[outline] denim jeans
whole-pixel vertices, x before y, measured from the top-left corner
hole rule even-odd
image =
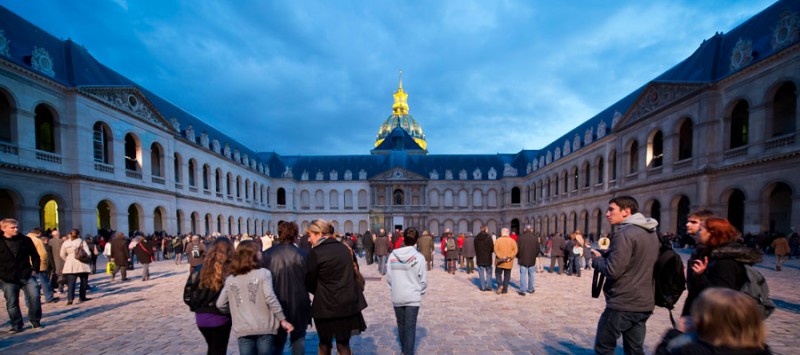
[[[398,329],[398,334],[401,344],[402,354],[407,355],[414,355],[415,344],[416,326],[419,309],[419,306],[404,306],[402,307],[394,307]]]
[[[598,354],[615,354],[617,340],[621,334],[623,338],[623,347],[625,355],[632,354],[644,354],[643,346],[646,333],[646,322],[653,312],[632,312],[618,311],[606,308],[599,319],[597,328],[594,351]]]
[[[576,274],[579,278],[581,275],[581,262],[582,258],[581,256],[570,253],[569,260],[569,264],[567,268],[567,275]]]
[[[289,334],[283,328],[279,328],[273,343],[275,354],[283,354],[287,338],[288,337],[290,342],[289,346],[291,350],[291,355],[301,355],[305,354],[305,338],[306,332],[305,328],[298,327]]]
[[[479,276],[479,286],[481,290],[491,290],[492,286],[492,278],[491,274],[492,270],[492,266],[488,265],[486,266],[482,266],[478,265],[477,269]]]
[[[536,266],[524,266],[520,265],[520,281],[519,292],[526,292],[530,293],[535,290],[534,283],[534,275],[536,271]]]
[[[378,270],[381,275],[385,275],[387,270],[386,268],[387,268],[388,255],[384,255],[386,256],[377,256],[378,260]]]
[[[269,334],[257,335],[241,337],[238,338],[238,344],[240,355],[263,355],[271,354],[273,350],[273,343],[275,335]]]
[[[0,280],[0,289],[2,289],[6,302],[6,306],[12,328],[20,329],[24,326],[23,318],[19,304],[19,293],[21,289],[24,293],[25,301],[28,306],[28,316],[29,320],[32,324],[36,324],[40,323],[42,315],[41,303],[38,284],[35,277],[31,277],[26,280],[24,285],[10,283]]]
[[[500,290],[502,286],[502,293],[507,293],[508,287],[510,280],[511,269],[507,269],[495,268],[495,276],[497,283],[497,289]]]
[[[51,302],[54,297],[54,292],[51,284],[46,272],[40,272],[36,274],[36,279],[38,283],[41,288],[41,292],[45,295],[45,302]]]

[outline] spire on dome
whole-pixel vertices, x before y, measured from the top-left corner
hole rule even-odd
[[[402,70],[400,70],[399,85],[397,92],[393,95],[394,99],[394,103],[392,107],[393,115],[407,115],[409,110],[408,104],[407,103],[407,99],[408,95],[403,91],[402,82]]]

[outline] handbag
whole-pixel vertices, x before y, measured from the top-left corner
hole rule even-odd
[[[353,260],[354,278],[358,287],[359,287],[359,291],[362,292],[365,290],[365,280],[358,267],[353,251],[348,245],[343,243],[348,249],[350,253]]]
[[[83,248],[83,242],[80,243],[80,244],[75,250],[74,256],[76,260],[82,263],[89,263],[90,258],[88,254]]]
[[[106,274],[112,274],[116,269],[116,265],[113,261],[109,261],[106,265]]]

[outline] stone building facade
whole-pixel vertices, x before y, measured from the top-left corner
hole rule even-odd
[[[280,221],[298,221],[302,227],[315,218],[329,218],[340,232],[362,232],[369,228],[421,227],[439,235],[446,227],[458,232],[476,232],[483,223],[493,230],[530,224],[543,233],[583,230],[597,234],[610,230],[604,215],[610,197],[629,194],[640,200],[642,212],[661,221],[662,232],[680,232],[690,209],[709,208],[746,232],[795,231],[800,220],[800,152],[797,90],[800,82],[800,5],[795,1],[780,1],[727,33],[719,33],[704,41],[695,53],[545,147],[508,154],[462,155],[431,155],[420,125],[411,117],[401,80],[391,114],[380,127],[371,154],[348,156],[292,156],[256,152],[96,61],[82,46],[53,37],[4,8],[0,8],[0,216],[17,218],[25,229],[37,226],[88,231],[103,228],[125,231],[184,233],[260,234],[275,229]]]

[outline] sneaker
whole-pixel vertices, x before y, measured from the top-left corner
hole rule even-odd
[[[535,292],[535,290],[532,290],[527,292],[530,294],[534,294]]]
[[[521,296],[525,296],[527,294],[524,292],[520,291],[517,293]]]

